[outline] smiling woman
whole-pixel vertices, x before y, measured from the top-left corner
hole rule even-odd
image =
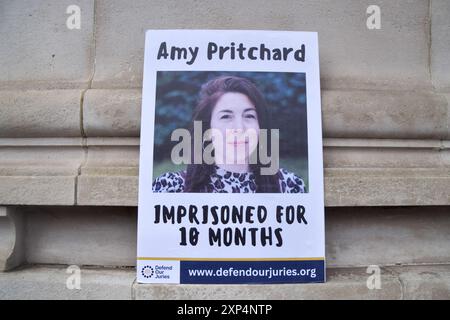
[[[222,164],[223,169],[236,172],[248,172],[250,154],[254,152],[257,146],[257,137],[259,134],[259,126],[258,117],[255,106],[246,95],[238,92],[226,92],[218,100],[211,114],[211,128],[216,128],[217,136],[212,133],[211,141],[214,147],[216,162]],[[225,136],[225,141],[222,140]]]
[[[257,192],[262,193],[298,193],[305,192],[305,185],[302,179],[293,173],[278,167],[278,159],[273,163],[262,162],[261,149],[272,155],[272,149],[278,150],[278,139],[271,139],[272,133],[265,99],[255,85],[249,80],[241,77],[231,76],[220,76],[205,83],[201,88],[199,101],[194,111],[191,129],[191,160],[186,169],[178,172],[168,172],[155,179],[153,186],[153,192],[222,192],[245,193]],[[206,150],[210,150],[213,158],[213,163],[198,162],[194,159],[203,159],[202,155]],[[202,123],[200,135],[193,133],[198,122]],[[194,141],[200,136],[202,149],[194,148],[200,141]],[[268,136],[262,140],[260,133],[263,129]],[[264,170],[276,163],[276,170]]]

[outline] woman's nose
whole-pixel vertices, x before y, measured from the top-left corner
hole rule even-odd
[[[234,122],[233,125],[233,129],[237,131],[241,131],[245,130],[245,126],[244,122],[241,118],[237,117],[236,117]]]

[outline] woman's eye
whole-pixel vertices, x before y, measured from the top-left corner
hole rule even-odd
[[[229,115],[223,115],[219,118],[222,119],[229,119],[232,117]]]
[[[248,114],[244,117],[252,119],[256,119],[256,116],[252,114]]]

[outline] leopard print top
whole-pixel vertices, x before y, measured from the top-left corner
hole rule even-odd
[[[206,188],[206,192],[213,193],[252,193],[256,192],[255,176],[252,172],[242,173],[237,173],[231,172],[217,166],[215,166],[215,172],[211,176],[210,181]],[[153,192],[184,192],[185,178],[186,171],[180,171],[178,172],[167,172],[156,178],[153,184]],[[280,193],[305,193],[306,191],[305,185],[303,180],[295,174],[284,169],[279,169],[277,176],[279,177],[280,189]]]

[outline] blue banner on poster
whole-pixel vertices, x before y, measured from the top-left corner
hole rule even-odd
[[[180,266],[180,283],[191,284],[242,284],[283,283],[293,283],[324,282],[324,260],[310,260],[308,261],[181,261]]]

